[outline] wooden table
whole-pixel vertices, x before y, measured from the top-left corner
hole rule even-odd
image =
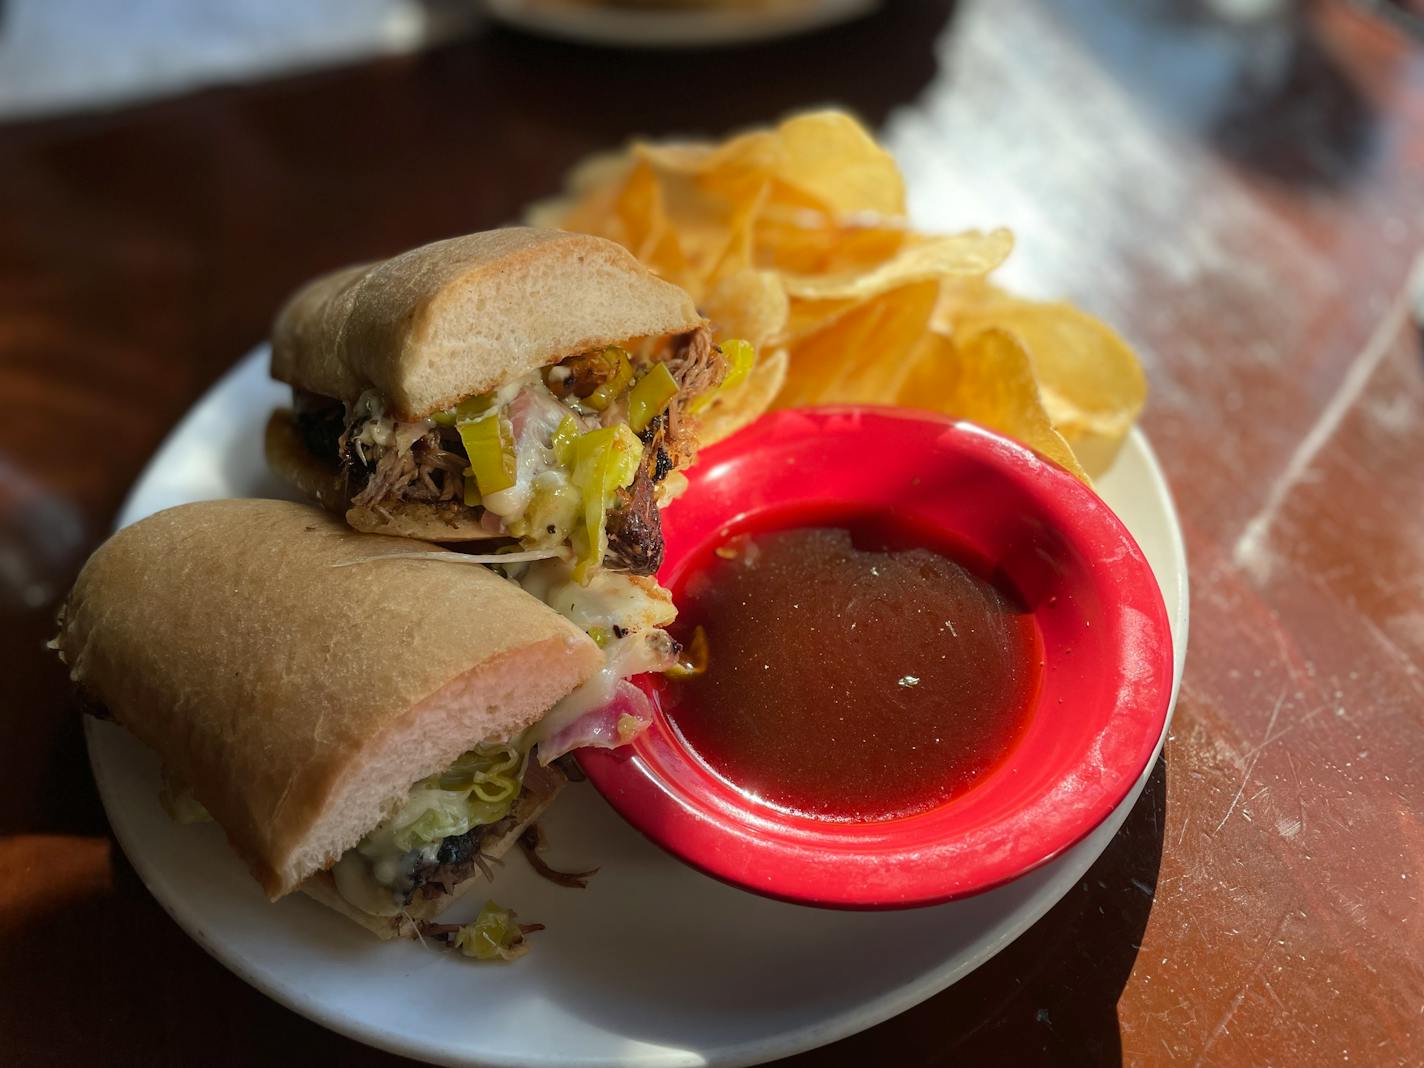
[[[279,1008],[208,959],[148,896],[109,837],[60,665],[42,651],[57,601],[162,435],[227,366],[262,337],[279,298],[313,271],[515,218],[528,198],[553,192],[571,162],[634,133],[721,132],[823,101],[846,102],[883,130],[904,161],[920,221],[933,227],[1010,224],[1021,239],[1010,276],[1033,292],[1065,294],[1111,320],[1139,345],[1155,391],[1144,421],[1178,494],[1194,580],[1191,656],[1166,754],[1122,833],[1080,884],[1026,936],[954,988],[875,1030],[799,1059],[802,1064],[1056,1063],[1419,1064],[1424,1048],[1424,362],[1405,284],[1424,239],[1424,53],[1391,30],[1333,4],[1233,28],[1195,4],[1009,0],[973,4],[903,3],[857,26],[742,53],[664,56],[584,51],[489,30],[426,55],[144,107],[0,129],[0,641],[6,672],[0,786],[0,1057],[12,1063],[229,1064],[390,1061]]]

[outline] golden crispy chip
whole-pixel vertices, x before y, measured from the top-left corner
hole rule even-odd
[[[627,149],[631,158],[649,162],[661,171],[694,176],[708,170],[718,153],[717,146],[709,142],[671,142],[660,144],[635,142]],[[737,153],[741,148],[740,139],[734,139],[723,144],[721,151],[725,153]]]
[[[681,276],[668,278],[681,285],[697,300],[701,299],[708,287],[721,277],[752,267],[753,228],[768,185],[766,177],[750,172],[739,175],[721,174],[722,188],[713,190],[700,177],[662,176],[658,179],[667,226],[677,237],[685,269]]]
[[[740,199],[731,202],[733,206],[728,218],[728,238],[720,256],[713,263],[703,279],[703,288],[716,285],[724,278],[751,270],[754,266],[754,232],[755,224],[766,194],[766,185],[761,185],[756,190],[746,189]]]
[[[782,122],[776,131],[785,156],[775,176],[782,182],[817,199],[829,215],[850,215],[870,213],[896,218],[905,214],[905,192],[901,175],[893,157],[876,143],[860,123],[845,113],[829,110],[798,115]]]
[[[776,399],[776,407],[826,403],[894,403],[901,382],[910,369],[909,356],[924,335],[938,295],[937,283],[930,279],[892,290],[863,302],[825,328],[790,346],[790,364],[785,386]]]
[[[1013,336],[996,328],[981,332],[961,344],[932,331],[924,336],[899,387],[898,400],[902,405],[937,410],[957,418],[965,419],[1022,442],[1056,462],[1085,482],[1089,479],[1063,437],[1055,429],[1044,407],[1026,350]]]
[[[700,310],[711,320],[716,338],[743,338],[759,350],[769,341],[784,330],[789,310],[789,303],[779,277],[775,272],[748,269],[729,275],[716,284],[702,301]]]
[[[854,299],[820,301],[791,300],[789,304],[787,322],[777,339],[787,344],[793,344],[820,330],[827,328],[842,316],[860,306],[862,302]]]
[[[823,329],[869,298],[887,290],[921,280],[939,279],[943,288],[963,279],[972,285],[1004,261],[1012,247],[1012,236],[1006,230],[996,230],[987,234],[973,232],[936,238],[913,238],[897,255],[868,271],[842,273],[830,278],[787,277],[784,284],[792,297],[785,329],[778,339],[792,344],[818,330]],[[942,315],[942,297],[934,314]]]
[[[612,208],[624,177],[631,169],[632,161],[626,150],[594,154],[577,164],[569,174],[563,194],[536,202],[526,210],[525,221],[532,226],[565,229],[605,235],[605,223],[612,217]]]
[[[701,176],[720,171],[754,170],[769,175],[775,170],[780,154],[776,134],[769,130],[756,130],[733,137],[719,144],[704,142],[635,143],[630,151],[634,157],[647,160],[662,171],[690,176]]]
[[[911,282],[957,276],[983,277],[1001,265],[1012,250],[1013,238],[1007,230],[1000,229],[985,233],[970,231],[948,236],[924,238],[906,246],[894,257],[869,270],[852,271],[821,277],[789,276],[784,279],[789,296],[807,300],[862,299]]]
[[[701,299],[707,287],[720,277],[752,267],[753,231],[757,214],[767,194],[773,162],[759,137],[741,138],[705,155],[705,167],[662,167],[659,162],[669,154],[645,145],[634,149],[657,173],[664,194],[669,223],[679,235],[692,278],[682,283],[696,299]],[[673,157],[695,155],[687,145]]]
[[[1014,335],[1028,352],[1046,410],[1056,427],[1071,444],[1086,469],[1098,475],[1107,469],[1145,404],[1147,388],[1145,377],[1132,351],[1118,335],[1099,320],[1067,304],[1029,301],[1014,297],[994,287],[986,287],[983,297],[950,313],[956,336],[969,337],[986,330],[999,329]]]
[[[602,235],[622,243],[659,274],[685,288],[713,322],[716,338],[745,337],[766,353],[746,383],[715,403],[704,423],[718,437],[760,413],[781,383],[776,406],[830,402],[901,403],[959,414],[1024,441],[1083,475],[1073,453],[1094,473],[1106,469],[1143,404],[1146,383],[1130,349],[1107,326],[1067,305],[1026,301],[1004,294],[987,281],[1013,248],[1007,230],[933,237],[915,233],[904,224],[904,187],[894,161],[854,119],[841,112],[809,113],[717,143],[637,144],[622,153],[595,158],[573,172],[564,197],[535,206],[530,221]]]
[[[817,270],[842,269],[875,263],[899,250],[905,234],[896,219],[903,213],[903,186],[893,161],[853,119],[838,112],[824,112],[792,117],[774,131],[758,131],[736,137],[719,146],[700,144],[634,145],[632,158],[656,170],[665,193],[670,225],[678,231],[693,278],[684,282],[695,297],[722,276],[755,265]],[[856,240],[827,242],[821,235],[829,228]],[[567,218],[587,222],[590,212],[570,210]],[[589,204],[598,194],[584,187],[584,202]],[[624,177],[608,170],[615,182]],[[871,221],[883,215],[891,222]]]
[[[705,192],[728,194],[727,184],[739,182],[752,173],[778,181],[778,202],[816,209],[831,215],[876,214],[892,218],[905,214],[904,184],[895,161],[854,118],[840,111],[829,110],[792,116],[774,129],[752,131],[732,138],[720,145],[692,142],[657,145],[638,143],[631,153],[665,172],[700,178]]]
[[[758,265],[796,275],[819,275],[870,269],[897,254],[911,235],[902,225],[888,222],[847,221],[827,217],[824,213],[792,208],[770,198],[757,221],[755,254]]]
[[[663,204],[662,191],[650,167],[639,163],[627,174],[615,204],[617,220],[621,227],[620,241],[642,261],[665,278],[676,280],[686,275],[688,267],[676,234],[669,225]]]
[[[757,362],[745,381],[719,397],[703,415],[700,422],[699,438],[705,445],[720,440],[751,422],[768,409],[784,382],[788,365],[788,353],[783,349],[778,349],[767,355],[759,355]]]
[[[571,168],[566,184],[568,194],[575,197],[606,188],[617,181],[631,169],[633,161],[627,150],[612,150],[592,154]]]
[[[971,233],[922,240],[908,245],[892,258],[867,271],[842,273],[831,277],[790,277],[785,279],[786,288],[792,298],[786,328],[780,339],[790,344],[830,325],[865,301],[887,290],[922,280],[964,278],[978,279],[1003,261],[1013,244],[1008,231],[998,230],[987,234]]]

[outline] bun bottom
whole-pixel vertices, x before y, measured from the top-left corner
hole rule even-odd
[[[448,888],[448,892],[432,898],[421,898],[411,903],[402,914],[395,916],[379,916],[358,909],[341,896],[329,871],[321,871],[307,879],[299,888],[301,892],[365,928],[382,940],[417,937],[417,924],[435,919],[483,880],[482,874],[477,867],[471,876]],[[482,843],[480,852],[486,859],[497,861],[516,844],[520,836],[549,806],[568,780],[557,767],[542,767],[532,760],[525,776],[525,786],[512,814],[514,825],[497,839]]]
[[[508,536],[487,530],[480,524],[478,513],[458,502],[444,502],[438,503],[398,501],[350,508],[345,513],[346,522],[354,529],[364,533],[392,535],[439,543],[483,541]]]
[[[348,525],[360,532],[399,536],[440,543],[490,540],[504,536],[485,529],[480,523],[479,513],[457,501],[431,502],[398,501],[350,508],[343,477],[336,467],[312,454],[303,441],[291,410],[283,408],[272,411],[264,433],[264,450],[268,465],[275,473],[304,496],[339,514],[344,513]]]
[[[300,434],[292,411],[283,407],[272,411],[264,431],[264,453],[269,467],[304,496],[320,504],[329,511],[339,513],[345,510],[346,504],[343,481],[338,470],[316,457],[306,446]]]

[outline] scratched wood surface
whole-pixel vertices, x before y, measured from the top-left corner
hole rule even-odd
[[[1023,938],[958,986],[877,1029],[797,1060],[809,1065],[973,1063],[1419,1064],[1424,1037],[1424,354],[1410,314],[1409,278],[1424,240],[1424,51],[1340,4],[1318,3],[1234,24],[1187,0],[1004,2],[900,4],[859,26],[739,54],[671,57],[585,51],[489,30],[431,54],[113,113],[0,128],[0,641],[7,673],[0,783],[0,1031],[11,1063],[251,1064],[299,1060],[378,1065],[394,1059],[329,1034],[268,1002],[203,955],[148,896],[109,838],[60,668],[41,653],[56,602],[161,436],[222,370],[260,338],[279,297],[317,269],[514,218],[527,198],[552,192],[569,163],[634,133],[721,132],[825,100],[850,104],[880,129],[905,164],[917,220],[930,227],[1009,224],[1020,238],[1010,275],[1026,291],[1066,295],[1113,321],[1140,347],[1154,390],[1145,422],[1179,498],[1193,578],[1191,653],[1167,753],[1123,831],[1078,887]]]

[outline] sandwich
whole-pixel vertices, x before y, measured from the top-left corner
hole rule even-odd
[[[524,833],[567,781],[559,769],[531,759],[533,730],[548,711],[604,669],[597,643],[570,621],[483,566],[441,566],[453,553],[414,539],[359,534],[328,512],[289,501],[224,500],[185,505],[156,514],[116,533],[88,560],[62,610],[56,647],[88,707],[128,729],[160,755],[170,811],[211,815],[272,900],[299,890],[385,938],[420,935],[456,940],[472,956],[509,956],[519,948],[520,929],[492,905],[470,929],[434,923],[438,914],[480,882],[488,867]]]
[[[708,325],[684,291],[654,276],[620,245],[602,238],[551,230],[509,228],[436,242],[378,263],[339,270],[305,285],[281,310],[272,333],[272,375],[293,388],[292,407],[273,412],[264,439],[271,468],[360,531],[417,537],[461,548],[469,559],[487,563],[574,622],[605,650],[605,670],[547,719],[538,754],[546,762],[579,745],[627,737],[652,719],[645,700],[626,677],[672,666],[678,647],[661,629],[676,615],[668,595],[653,579],[663,555],[659,510],[686,484],[680,471],[696,458],[697,413],[748,373],[755,355],[744,341],[713,345]]]
[[[655,504],[681,483],[673,476],[696,456],[694,409],[726,382],[729,362],[685,292],[655,277],[621,246],[602,238],[550,230],[510,228],[436,242],[376,264],[347,268],[309,282],[290,299],[274,323],[272,375],[293,388],[293,408],[274,413],[266,435],[268,461],[278,473],[362,530],[451,542],[516,539],[527,551],[569,546],[587,574],[603,565],[635,575],[652,575],[662,558]]]

